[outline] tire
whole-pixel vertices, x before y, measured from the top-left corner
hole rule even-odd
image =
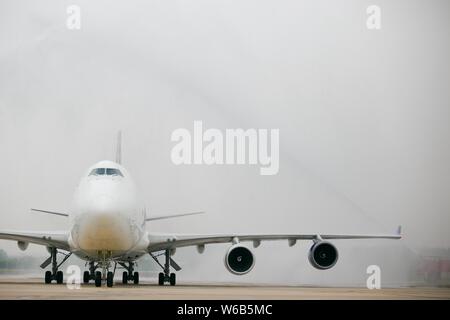
[[[171,273],[170,276],[170,284],[171,286],[175,286],[176,282],[176,275],[175,273]]]
[[[90,274],[89,271],[84,271],[83,276],[83,281],[85,284],[89,283],[90,278]]]
[[[164,275],[163,273],[159,273],[158,279],[158,283],[160,286],[164,285]]]
[[[123,284],[127,284],[128,282],[128,274],[125,270],[122,275],[122,282]]]
[[[108,272],[107,275],[107,287],[113,287],[113,279],[114,275],[113,272]]]
[[[56,276],[57,285],[58,284],[62,284],[63,282],[63,272],[61,271],[57,271]]]
[[[45,274],[45,282],[46,284],[50,284],[52,280],[52,275],[51,271],[46,271]]]
[[[139,284],[139,272],[134,272],[133,278],[134,284]]]
[[[102,279],[102,275],[100,271],[97,271],[95,274],[95,285],[96,287],[100,287],[101,285]]]

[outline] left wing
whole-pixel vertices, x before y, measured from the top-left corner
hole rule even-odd
[[[401,227],[399,227],[396,234],[392,234],[388,235],[384,234],[376,234],[372,235],[364,234],[276,234],[270,235],[258,234],[252,235],[240,234],[202,235],[172,234],[153,234],[149,235],[149,242],[148,251],[151,252],[189,246],[202,246],[206,244],[221,243],[233,243],[251,241],[253,242],[254,247],[258,247],[261,241],[280,240],[288,240],[289,245],[293,246],[297,240],[321,240],[344,239],[401,239]]]
[[[28,231],[21,232],[5,230],[0,230],[0,239],[12,240],[27,244],[28,243],[32,243],[65,250],[70,252],[70,247],[68,243],[69,232],[65,231],[58,231],[40,232]]]

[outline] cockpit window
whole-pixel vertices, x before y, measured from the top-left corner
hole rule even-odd
[[[89,175],[90,176],[106,175],[113,176],[122,176],[123,178],[123,175],[119,169],[113,168],[94,168]]]
[[[118,176],[122,176],[123,178],[122,172],[121,174],[120,170],[113,168],[108,168],[106,169],[106,173],[107,175]]]
[[[90,176],[95,175],[104,175],[105,173],[105,168],[96,168],[92,170],[90,174]]]

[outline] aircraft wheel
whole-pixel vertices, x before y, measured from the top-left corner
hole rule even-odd
[[[113,272],[108,272],[107,275],[107,287],[112,287],[113,285],[113,279],[114,275]]]
[[[122,275],[122,282],[123,284],[127,284],[128,282],[128,274],[125,270]]]
[[[90,278],[90,274],[89,271],[84,271],[83,276],[83,281],[85,284],[89,283]]]
[[[139,272],[134,272],[133,278],[134,282],[134,284],[139,284]]]
[[[46,284],[50,284],[52,280],[52,275],[51,271],[46,271],[45,274],[45,282]]]
[[[58,284],[62,284],[63,282],[63,272],[61,271],[57,271],[56,276],[56,280]]]
[[[176,275],[175,273],[171,273],[170,276],[170,285],[173,286],[176,284]]]
[[[95,285],[96,287],[100,287],[101,285],[102,279],[102,275],[100,271],[97,271],[95,274]]]
[[[160,274],[159,272],[158,283],[160,286],[163,285],[164,285],[164,274],[161,272]]]

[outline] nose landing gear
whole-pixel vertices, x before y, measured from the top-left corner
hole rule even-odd
[[[113,271],[109,271],[110,263],[110,261],[105,259],[104,261],[101,261],[101,265],[103,270],[103,272],[97,271],[95,275],[95,285],[96,287],[100,287],[102,282],[102,280],[106,280],[107,287],[113,287],[114,281],[113,281],[116,268],[118,262],[114,262],[114,267]]]
[[[107,277],[106,284],[107,282],[107,287],[112,287],[113,285],[113,281],[114,273],[110,271],[107,273]]]
[[[90,280],[94,280],[95,286],[100,288],[103,280],[105,280],[107,287],[112,287],[114,283],[113,278],[114,280],[114,275],[116,270],[117,262],[114,262],[114,267],[113,271],[110,271],[111,261],[111,252],[107,251],[100,251],[98,254],[102,256],[102,260],[95,264],[94,260],[89,262],[89,271],[85,271],[83,275],[83,282],[88,284]],[[103,271],[94,271],[99,268]]]
[[[105,271],[102,273],[101,271],[97,271],[95,272],[94,281],[96,287],[101,287],[103,279],[104,280],[106,280],[106,283],[107,287],[113,287],[114,281],[113,281],[116,267],[115,269],[114,267],[114,271]]]
[[[102,278],[102,273],[99,271],[98,270],[95,274],[95,285],[96,287],[100,287],[101,286]]]

